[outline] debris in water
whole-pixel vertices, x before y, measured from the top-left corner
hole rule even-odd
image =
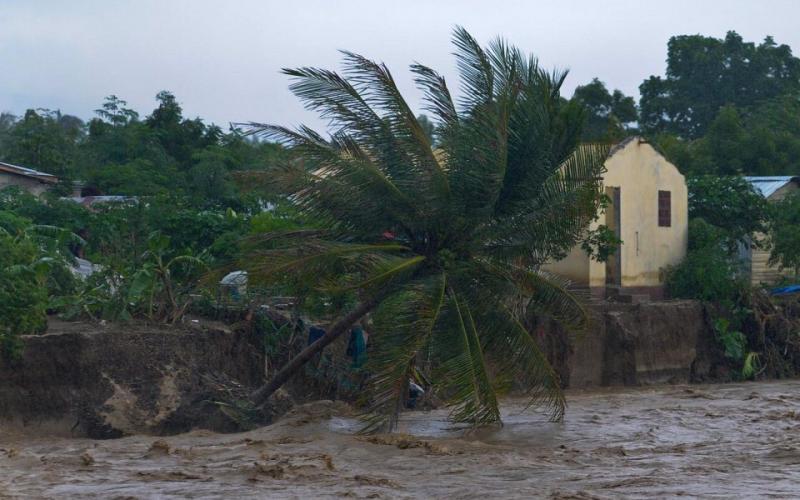
[[[147,453],[147,457],[159,456],[168,455],[170,452],[170,446],[166,441],[162,440],[157,440],[152,443]]]
[[[94,458],[88,451],[84,451],[80,456],[82,462],[84,466],[90,466],[94,464],[95,463],[95,459]]]

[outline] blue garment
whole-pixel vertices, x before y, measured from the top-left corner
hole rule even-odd
[[[360,367],[364,363],[366,356],[366,339],[364,331],[361,327],[357,326],[351,329],[351,333],[346,353],[353,358],[353,367],[356,368]]]
[[[771,295],[786,295],[800,292],[800,285],[793,285],[772,289],[770,292]]]
[[[321,328],[315,326],[311,326],[309,330],[308,345],[311,345],[325,335],[325,330]]]

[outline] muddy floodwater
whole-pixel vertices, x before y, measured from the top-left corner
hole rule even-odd
[[[569,408],[563,423],[548,423],[541,414],[523,411],[523,401],[509,400],[504,403],[505,427],[466,434],[447,425],[442,411],[408,413],[398,435],[354,436],[358,424],[343,405],[320,401],[298,408],[276,425],[246,433],[225,435],[199,431],[172,437],[137,436],[105,441],[48,436],[40,430],[0,429],[0,497],[161,498],[165,497],[298,498],[354,497],[359,498],[566,498],[769,497],[784,498],[800,496],[800,381],[710,386],[677,386],[568,394]]]

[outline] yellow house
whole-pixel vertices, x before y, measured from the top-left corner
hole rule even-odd
[[[606,209],[589,228],[594,229],[603,224],[613,231],[623,242],[617,252],[606,262],[597,262],[577,245],[563,260],[545,265],[545,270],[564,276],[579,286],[589,287],[593,295],[605,297],[608,286],[627,293],[646,294],[653,298],[663,297],[664,270],[669,266],[677,264],[685,257],[688,240],[688,200],[685,179],[675,166],[643,139],[639,137],[631,137],[612,148],[605,164],[606,172],[603,176],[603,188],[610,201]]]
[[[789,269],[781,271],[777,265],[773,266],[769,264],[770,251],[750,245],[749,247],[741,249],[740,253],[746,273],[750,275],[750,280],[753,285],[768,284],[773,284],[780,281],[784,277],[790,277],[794,275]],[[744,177],[748,182],[763,196],[770,202],[776,202],[782,200],[788,195],[800,189],[800,177],[786,176],[769,176],[767,177]],[[758,234],[753,237],[758,240],[763,239],[764,234]]]

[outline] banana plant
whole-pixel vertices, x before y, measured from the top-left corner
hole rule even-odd
[[[170,238],[157,231],[150,234],[148,241],[148,248],[142,255],[142,267],[132,274],[127,294],[129,304],[144,303],[147,316],[152,319],[174,323],[183,316],[191,303],[189,294],[194,284],[192,272],[208,268],[202,256],[180,255],[169,258]]]

